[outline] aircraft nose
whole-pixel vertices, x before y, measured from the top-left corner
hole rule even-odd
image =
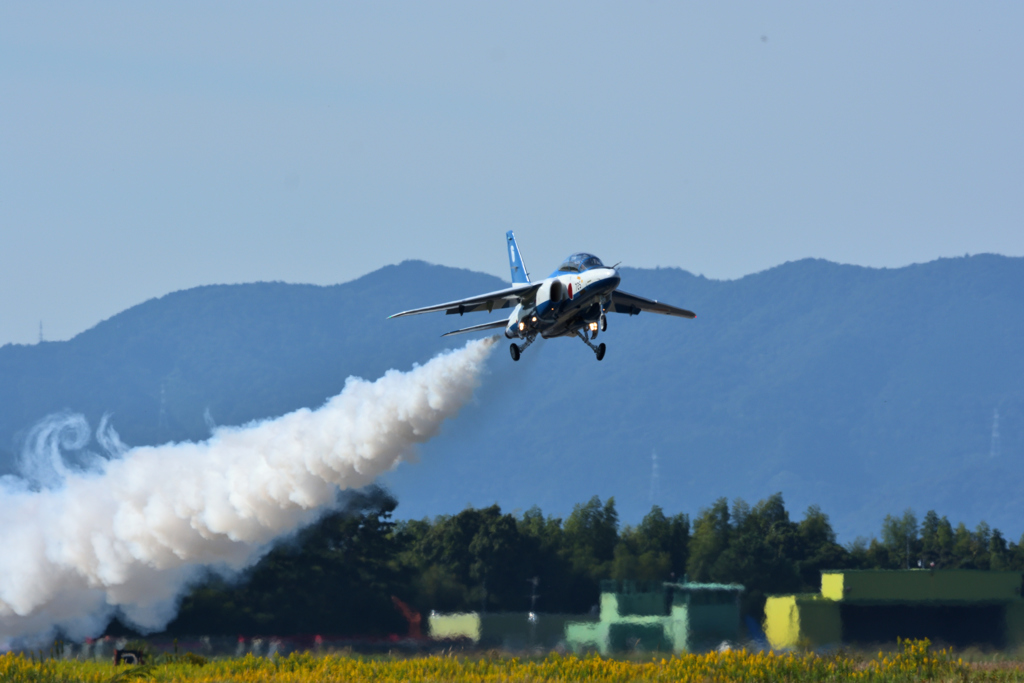
[[[605,282],[613,289],[617,288],[621,282],[621,278],[616,268],[609,268],[609,276],[605,278]]]

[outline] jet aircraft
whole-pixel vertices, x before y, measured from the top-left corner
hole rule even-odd
[[[563,336],[577,336],[594,352],[598,361],[604,359],[606,344],[593,345],[599,331],[607,330],[606,313],[638,314],[643,311],[685,318],[696,318],[696,313],[618,290],[620,276],[615,266],[607,267],[594,255],[583,253],[572,254],[546,279],[531,282],[512,231],[506,233],[512,281],[512,287],[456,301],[396,313],[389,318],[443,311],[448,315],[513,308],[508,318],[451,331],[441,336],[503,328],[506,338],[526,340],[522,345],[511,342],[510,351],[513,360],[518,361],[523,351],[532,344],[538,335],[545,339]]]

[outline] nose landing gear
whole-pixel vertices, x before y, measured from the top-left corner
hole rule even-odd
[[[577,329],[576,333],[579,338],[589,347],[593,350],[598,361],[600,361],[604,358],[606,350],[606,345],[603,343],[595,346],[583,331]]]

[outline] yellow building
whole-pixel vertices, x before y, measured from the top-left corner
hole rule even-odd
[[[481,613],[477,612],[442,614],[431,612],[427,620],[427,631],[430,638],[437,640],[460,641],[481,648],[493,647],[513,651],[529,649],[535,647],[552,648],[563,641],[566,625],[571,619],[575,622],[588,619],[586,615],[573,615],[542,613]]]
[[[975,644],[1009,648],[1024,643],[1024,600],[1021,595],[1024,576],[1021,572],[919,569],[915,570],[843,570],[822,572],[821,594],[770,596],[765,605],[765,633],[772,648],[816,647],[846,643],[866,644],[890,642],[898,638],[929,638],[934,641],[962,647]]]

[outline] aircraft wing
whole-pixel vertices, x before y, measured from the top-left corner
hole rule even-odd
[[[624,313],[631,315],[638,314],[643,311],[685,318],[695,318],[696,314],[690,311],[617,290],[611,294],[611,303],[607,310],[611,312]]]
[[[445,303],[401,312],[391,315],[388,319],[424,313],[443,311],[448,315],[457,314],[461,315],[465,313],[477,311],[491,311],[497,309],[513,307],[525,298],[532,296],[540,286],[541,282],[517,284],[509,288],[460,300]]]
[[[502,319],[469,327],[451,331],[440,336],[444,337],[459,334],[494,329],[505,328],[510,322],[506,319]]]

